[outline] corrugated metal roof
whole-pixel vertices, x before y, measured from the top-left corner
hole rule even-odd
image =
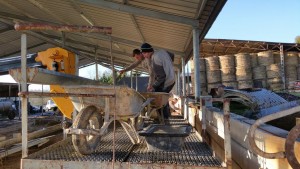
[[[122,67],[128,65],[133,62],[131,55],[133,48],[139,48],[143,42],[148,42],[156,49],[166,49],[175,53],[175,61],[174,65],[180,67],[182,56],[187,60],[191,57],[192,47],[192,30],[194,26],[198,26],[200,33],[200,41],[203,38],[226,2],[226,0],[157,0],[153,1],[135,0],[99,0],[95,1],[91,0],[54,0],[50,1],[46,0],[0,0],[0,58],[10,56],[20,55],[20,42],[21,32],[14,31],[13,26],[16,21],[23,22],[55,24],[98,26],[112,27],[112,34],[108,35],[99,33],[83,33],[65,32],[66,41],[66,46],[70,47],[84,54],[79,59],[81,66],[94,62],[96,57],[96,61],[106,66],[110,61],[110,46],[112,46],[112,54],[115,58],[115,64]],[[62,33],[53,31],[28,31],[28,52],[38,52],[54,45],[51,44],[58,43],[62,44]],[[95,50],[98,52],[95,57]]]

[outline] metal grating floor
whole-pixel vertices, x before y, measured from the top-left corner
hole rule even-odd
[[[122,127],[118,126],[116,130],[116,144],[115,151],[116,149],[116,154],[115,158],[117,162],[140,163],[154,163],[173,164],[195,166],[217,167],[221,167],[221,163],[213,156],[211,151],[207,144],[202,142],[197,134],[193,132],[185,139],[185,144],[180,152],[172,152],[150,151],[147,150],[147,146],[143,137],[141,137],[141,144],[133,145],[127,135],[124,131]],[[109,133],[102,137],[100,145],[96,149],[95,153],[88,155],[83,156],[77,153],[74,149],[70,138],[47,148],[29,156],[25,159],[48,161],[46,160],[73,161],[81,162],[94,161],[98,161],[107,162],[112,161],[113,149],[112,145],[113,135],[112,129],[109,129]],[[171,124],[182,124],[187,123],[180,119],[172,119],[165,122]]]

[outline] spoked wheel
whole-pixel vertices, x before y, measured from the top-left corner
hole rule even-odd
[[[74,128],[79,129],[99,129],[102,127],[103,123],[103,118],[99,110],[94,106],[88,106],[79,112],[79,114],[77,115],[73,125]],[[72,136],[72,140],[75,150],[81,154],[85,155],[93,153],[96,148],[97,147],[99,142],[100,142],[101,136],[97,135],[81,135],[73,134]]]
[[[144,118],[141,117],[141,114],[140,116],[133,118],[130,119],[132,124],[133,124],[134,129],[137,131],[142,130],[144,126]]]

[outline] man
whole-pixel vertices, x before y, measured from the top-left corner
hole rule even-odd
[[[154,81],[152,85],[148,89],[148,91],[163,92],[165,92],[169,93],[173,87],[175,83],[175,75],[172,61],[167,51],[163,50],[154,51],[151,45],[147,43],[143,43],[141,47],[142,53],[145,58],[151,60],[153,72],[154,74]]]
[[[149,79],[147,88],[148,88],[153,85],[152,84],[154,79],[154,75],[151,67],[151,60],[149,59],[144,58],[144,57],[139,49],[134,49],[133,51],[133,55],[131,56],[135,57],[136,61],[124,69],[119,71],[121,75],[122,74],[125,73],[125,72],[133,69],[139,65],[140,64],[142,64],[142,66],[149,74]]]
[[[171,58],[167,51],[163,50],[154,51],[151,45],[147,43],[143,43],[141,47],[142,53],[145,58],[151,60],[153,72],[154,74],[154,81],[152,85],[147,88],[148,91],[161,92],[165,92],[169,93],[172,89],[175,83],[175,76],[172,59]],[[163,109],[163,113],[165,118],[169,118],[169,108],[168,103]]]

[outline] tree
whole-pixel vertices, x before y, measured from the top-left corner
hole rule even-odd
[[[300,44],[300,36],[296,36],[295,41],[296,43]]]
[[[113,79],[111,74],[109,75],[108,76],[105,72],[104,74],[103,72],[102,77],[100,77],[99,81],[104,84],[113,84]]]

